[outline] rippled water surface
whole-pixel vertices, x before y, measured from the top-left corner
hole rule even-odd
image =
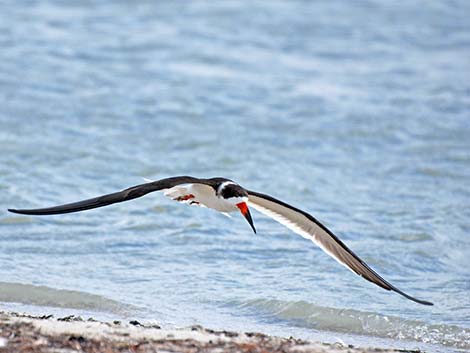
[[[465,0],[403,3],[374,1],[336,2],[277,1],[241,2],[128,2],[4,1],[0,3],[0,299],[3,309],[68,308],[157,321],[165,326],[199,324],[215,328],[253,330],[349,343],[376,344],[449,351],[470,349],[470,37],[470,4]],[[435,302],[435,307],[422,306],[379,288],[348,272],[314,245],[259,214],[252,213],[259,233],[255,236],[241,216],[227,218],[212,211],[179,205],[155,193],[128,203],[82,213],[38,218],[7,214],[6,207],[37,207],[64,203],[115,191],[142,182],[142,177],[155,179],[183,173],[201,177],[226,176],[253,190],[269,193],[305,210],[321,220],[383,276],[410,294]]]

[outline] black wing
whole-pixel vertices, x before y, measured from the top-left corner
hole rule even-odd
[[[432,303],[423,300],[417,299],[403,292],[388,282],[373,270],[361,259],[353,252],[335,235],[327,228],[311,215],[301,210],[287,204],[270,196],[252,191],[248,191],[249,197],[249,205],[264,214],[272,218],[302,236],[312,241],[328,254],[341,264],[365,279],[387,290],[392,290],[411,300],[424,305],[433,305]]]
[[[170,188],[177,185],[189,183],[197,183],[208,184],[207,180],[195,178],[187,176],[180,176],[176,177],[172,177],[159,180],[134,186],[121,191],[93,198],[85,200],[67,204],[52,207],[35,209],[8,209],[10,212],[29,215],[50,215],[77,212],[105,206],[138,198],[152,192]]]

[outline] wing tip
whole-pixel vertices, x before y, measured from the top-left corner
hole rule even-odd
[[[19,209],[7,209],[9,212],[17,214],[28,215],[35,215],[39,213],[32,212],[35,210]]]
[[[428,306],[434,306],[434,303],[424,300],[418,299],[407,294],[393,286],[390,286],[392,287],[388,290],[391,290],[401,295],[406,298],[419,304],[425,305]]]
[[[417,303],[428,306],[434,306],[434,303],[427,301],[415,298],[408,298],[411,299],[413,301],[415,301]]]

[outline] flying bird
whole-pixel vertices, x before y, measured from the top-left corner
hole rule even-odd
[[[405,293],[388,282],[372,269],[352,251],[334,234],[315,218],[306,212],[268,195],[248,190],[231,180],[219,177],[215,178],[203,179],[187,176],[177,176],[149,182],[131,187],[121,191],[85,200],[52,207],[35,209],[9,209],[10,212],[28,215],[50,215],[77,212],[109,205],[138,198],[155,191],[162,191],[167,196],[178,202],[208,207],[223,213],[228,213],[240,211],[256,234],[256,231],[249,208],[250,207],[270,217],[303,237],[312,241],[337,261],[358,275],[384,289],[398,293],[410,300],[425,305],[433,305],[433,303],[415,298]]]

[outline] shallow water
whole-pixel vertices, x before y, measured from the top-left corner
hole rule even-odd
[[[470,79],[470,7],[466,1],[438,2],[383,6],[380,1],[311,3],[307,2],[200,2],[187,4],[110,2],[71,5],[66,2],[0,2],[0,239],[0,297],[4,308],[40,306],[81,309],[181,326],[197,323],[213,328],[260,330],[271,333],[371,344],[394,338],[393,346],[420,347],[436,352],[470,348],[470,278],[468,254],[470,247]],[[142,177],[157,178],[182,174],[229,177],[254,190],[269,193],[314,214],[328,226],[377,271],[407,293],[436,303],[434,307],[421,306],[381,289],[350,273],[307,241],[258,214],[252,214],[259,233],[254,236],[244,220],[237,216],[230,219],[209,210],[181,206],[156,193],[132,202],[83,213],[43,218],[24,217],[7,213],[6,207],[39,207],[72,201],[118,190],[142,182]]]

